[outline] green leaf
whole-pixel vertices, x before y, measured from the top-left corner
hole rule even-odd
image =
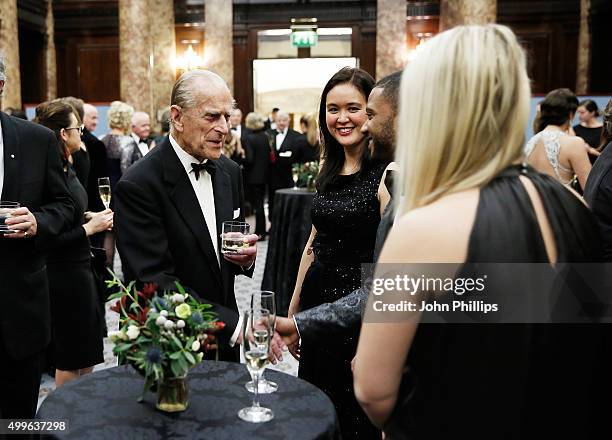
[[[186,359],[193,365],[197,364],[196,363],[196,361],[193,355],[189,352],[188,351],[184,351],[183,353]]]
[[[117,344],[119,345],[115,345],[114,349],[112,350],[116,353],[121,353],[127,351],[132,348],[132,344]]]
[[[178,360],[172,360],[171,363],[171,370],[174,376],[176,377],[180,377],[181,375],[181,368]]]
[[[184,348],[180,340],[173,334],[171,336],[171,340],[177,345],[179,349],[183,349]]]
[[[175,360],[180,358],[182,353],[181,351],[177,351],[177,352],[170,354],[169,357],[170,359],[174,359]]]
[[[177,281],[176,280],[175,284],[179,292],[180,293],[184,295],[186,294],[186,292],[182,285]]]

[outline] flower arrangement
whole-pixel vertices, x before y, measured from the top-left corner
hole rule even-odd
[[[154,384],[158,384],[158,391],[168,379],[184,378],[188,370],[201,362],[205,351],[217,348],[215,333],[226,325],[216,320],[215,313],[211,311],[211,305],[200,303],[177,282],[176,289],[159,292],[155,284],[145,284],[139,291],[133,281],[126,286],[115,277],[106,283],[111,287],[116,287],[120,290],[109,298],[118,300],[110,309],[120,314],[119,331],[110,332],[109,336],[114,345],[113,351],[119,358],[120,363],[127,361],[146,377],[143,395]]]
[[[319,172],[319,161],[311,161],[313,162],[299,163],[293,164],[293,168],[292,171],[298,175],[298,179],[297,185],[300,187],[306,187],[313,192],[315,188],[315,181],[317,176]]]

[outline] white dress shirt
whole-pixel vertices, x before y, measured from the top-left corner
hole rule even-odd
[[[2,127],[0,122],[0,200],[2,194],[4,178],[4,153],[3,140]]]
[[[218,238],[216,220],[216,215],[212,179],[209,173],[205,171],[201,171],[197,180],[191,164],[194,163],[199,163],[201,162],[182,149],[171,135],[169,135],[169,140],[186,172],[188,176],[197,198],[208,229],[218,263],[220,264],[220,259],[218,249]]]
[[[146,143],[146,142],[141,141],[139,137],[134,133],[131,133],[131,137],[133,138],[136,143],[137,146],[143,157],[149,152],[149,147]]]
[[[279,150],[287,134],[287,130],[286,128],[283,132],[279,131],[276,136],[276,149]]]
[[[234,131],[235,135],[239,138],[241,138],[241,125],[239,125],[235,127],[232,127],[232,131]]]
[[[193,163],[201,163],[181,148],[173,137],[169,134],[169,140],[182,165],[186,171],[199,203],[202,212],[213,244],[218,263],[220,264],[220,256],[218,250],[218,240],[217,242],[218,233],[216,223],[216,214],[214,202],[214,195],[212,183],[212,179],[209,173],[205,171],[200,172],[198,180],[195,178],[195,174],[191,165]],[[241,315],[228,344],[233,347],[238,339],[242,326],[242,316]]]

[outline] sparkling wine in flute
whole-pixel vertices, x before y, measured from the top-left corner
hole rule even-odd
[[[111,192],[110,185],[100,185],[99,187],[99,191],[100,197],[106,209],[108,209],[110,205],[111,196]]]
[[[267,351],[262,351],[258,349],[254,349],[256,350],[251,350],[245,351],[245,358],[247,362],[247,367],[254,372],[261,370],[267,363],[268,357]]]
[[[267,330],[255,330],[254,332],[254,336],[255,342],[258,348],[260,348],[263,350],[267,350],[268,332]]]

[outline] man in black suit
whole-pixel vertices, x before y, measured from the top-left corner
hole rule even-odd
[[[267,132],[270,140],[270,165],[268,183],[268,196],[269,218],[273,217],[274,198],[275,190],[293,187],[292,170],[292,165],[300,160],[301,145],[305,136],[289,127],[290,118],[288,113],[283,111],[279,111],[276,116],[276,130],[271,130]]]
[[[221,255],[222,222],[234,220],[244,221],[242,176],[239,166],[221,154],[223,142],[229,130],[229,119],[233,101],[228,87],[220,77],[209,71],[195,70],[183,74],[174,85],[171,100],[171,132],[162,143],[133,165],[123,176],[115,188],[115,201],[117,246],[122,260],[126,279],[157,283],[163,288],[174,288],[175,281],[179,281],[205,302],[211,303],[220,320],[227,325],[220,334],[220,359],[236,360],[235,352],[232,348],[238,336],[239,319],[234,291],[234,277],[239,274],[251,275],[256,255],[257,235],[251,234],[245,239],[251,244],[238,255]]]
[[[302,311],[289,318],[276,317],[276,329],[283,338],[285,343],[291,346],[294,353],[300,353],[296,346],[300,338],[316,341],[322,341],[329,340],[325,336],[331,332],[337,335],[343,335],[350,336],[359,331],[363,311],[366,305],[369,293],[367,289],[361,288],[332,303],[325,303],[311,309]],[[383,161],[389,161],[393,159],[396,139],[396,120],[398,112],[399,88],[402,71],[391,74],[377,82],[369,95],[366,110],[368,114],[368,120],[361,129],[372,137],[370,145],[373,156]],[[387,205],[377,231],[374,253],[374,261],[377,260],[394,219],[393,201],[391,199]],[[391,170],[395,168],[392,163],[387,171],[387,178],[384,183],[388,190],[392,192]]]
[[[230,123],[232,132],[240,139],[243,149],[246,137],[251,131],[242,124],[242,120],[243,114],[239,108],[233,108],[230,118]]]
[[[97,137],[92,134],[96,129],[98,124],[98,112],[95,106],[86,103],[84,106],[84,115],[83,122],[84,128],[82,138],[88,152],[90,161],[90,171],[87,185],[88,201],[88,210],[95,212],[104,210],[105,208],[99,195],[98,184],[98,179],[102,177],[109,177],[107,165],[107,155],[105,146]]]
[[[49,238],[58,235],[71,221],[74,208],[67,189],[56,138],[52,131],[33,123],[12,117],[0,112],[0,200],[19,202],[21,207],[13,211],[5,223],[13,232],[0,235],[0,419],[15,418],[33,418],[35,414],[40,383],[43,353],[50,339],[50,310],[45,255],[41,250]],[[4,86],[4,63],[0,57],[0,95]]]

